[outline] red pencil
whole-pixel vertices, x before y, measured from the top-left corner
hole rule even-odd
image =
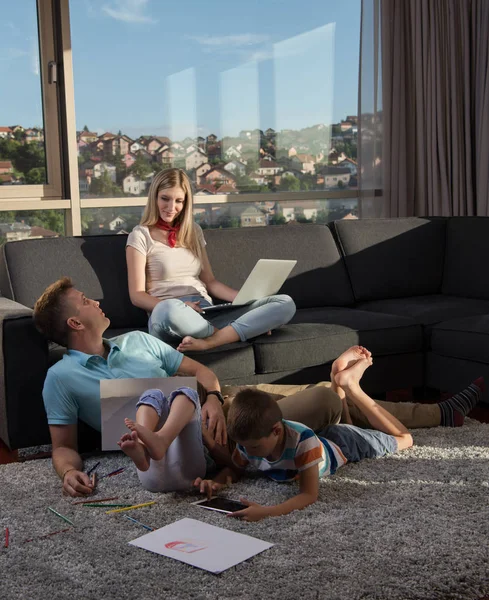
[[[36,539],[44,539],[57,534],[64,532],[71,531],[70,527],[66,529],[56,531],[43,535],[39,536],[36,538],[27,539],[23,542],[25,543],[34,541]]]
[[[8,548],[9,544],[9,529],[7,526],[5,529],[5,540],[4,547],[7,548]]]

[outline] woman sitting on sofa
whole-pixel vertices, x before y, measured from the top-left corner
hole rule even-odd
[[[126,251],[128,274],[129,292],[132,303],[150,313],[149,324],[150,333],[167,342],[180,341],[178,351],[203,350],[240,340],[244,341],[264,333],[290,321],[295,312],[295,304],[288,295],[276,295],[260,299],[249,305],[226,309],[205,315],[203,310],[212,304],[212,296],[232,303],[238,292],[215,278],[205,248],[206,243],[201,229],[193,220],[193,204],[190,180],[182,169],[167,169],[155,175],[150,186],[147,203],[140,223],[128,236]]]

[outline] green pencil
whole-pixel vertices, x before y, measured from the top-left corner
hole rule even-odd
[[[87,504],[87,503],[82,506],[87,507],[126,507],[133,506],[133,504],[96,504],[98,503],[91,504]]]
[[[59,517],[73,526],[75,526],[75,524],[66,517],[62,515],[51,507],[48,507],[48,511],[49,510]]]

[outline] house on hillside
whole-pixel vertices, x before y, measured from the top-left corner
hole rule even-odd
[[[12,161],[8,160],[0,160],[0,174],[12,174],[14,170],[13,166]]]
[[[98,163],[93,166],[93,176],[96,178],[100,178],[105,172],[114,184],[116,181],[116,167],[113,165],[104,161]]]
[[[259,163],[257,170],[256,170],[258,174],[263,175],[275,175],[279,173],[283,170],[283,167],[279,164],[272,160],[262,159]]]
[[[351,173],[349,168],[345,168],[334,166],[325,166],[318,169],[318,176],[324,179],[324,189],[328,189],[338,187],[345,187],[349,184],[351,177]]]
[[[97,141],[98,140],[98,136],[96,132],[82,131],[78,134],[78,140],[82,140],[87,144],[89,144]]]
[[[206,183],[210,183],[215,185],[219,185],[228,184],[234,187],[236,186],[235,177],[233,174],[220,167],[213,168],[204,175],[204,179]]]
[[[200,148],[195,150],[192,152],[188,153],[185,159],[185,166],[186,170],[196,169],[201,165],[208,162],[208,158],[206,154]]]
[[[1,126],[0,129],[0,139],[10,139],[14,138],[14,134],[13,130],[9,127],[5,126]]]
[[[122,157],[122,161],[127,169],[128,169],[135,163],[136,159],[136,155],[131,153],[127,153]]]
[[[225,170],[234,174],[238,174],[242,176],[245,175],[246,169],[246,165],[240,161],[238,160],[232,160],[224,165]]]
[[[202,179],[205,179],[205,174],[209,172],[212,168],[212,166],[207,162],[202,164],[195,169],[196,182],[199,183],[203,183]]]
[[[337,162],[339,167],[349,169],[352,176],[356,175],[357,173],[357,163],[353,159],[346,157],[342,160]]]
[[[123,178],[122,185],[124,193],[139,196],[145,193],[148,183],[146,180],[142,180],[138,179],[135,175],[130,174]]]

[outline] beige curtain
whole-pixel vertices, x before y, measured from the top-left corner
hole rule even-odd
[[[489,0],[381,0],[381,21],[383,96],[383,216],[468,215],[489,215]]]

